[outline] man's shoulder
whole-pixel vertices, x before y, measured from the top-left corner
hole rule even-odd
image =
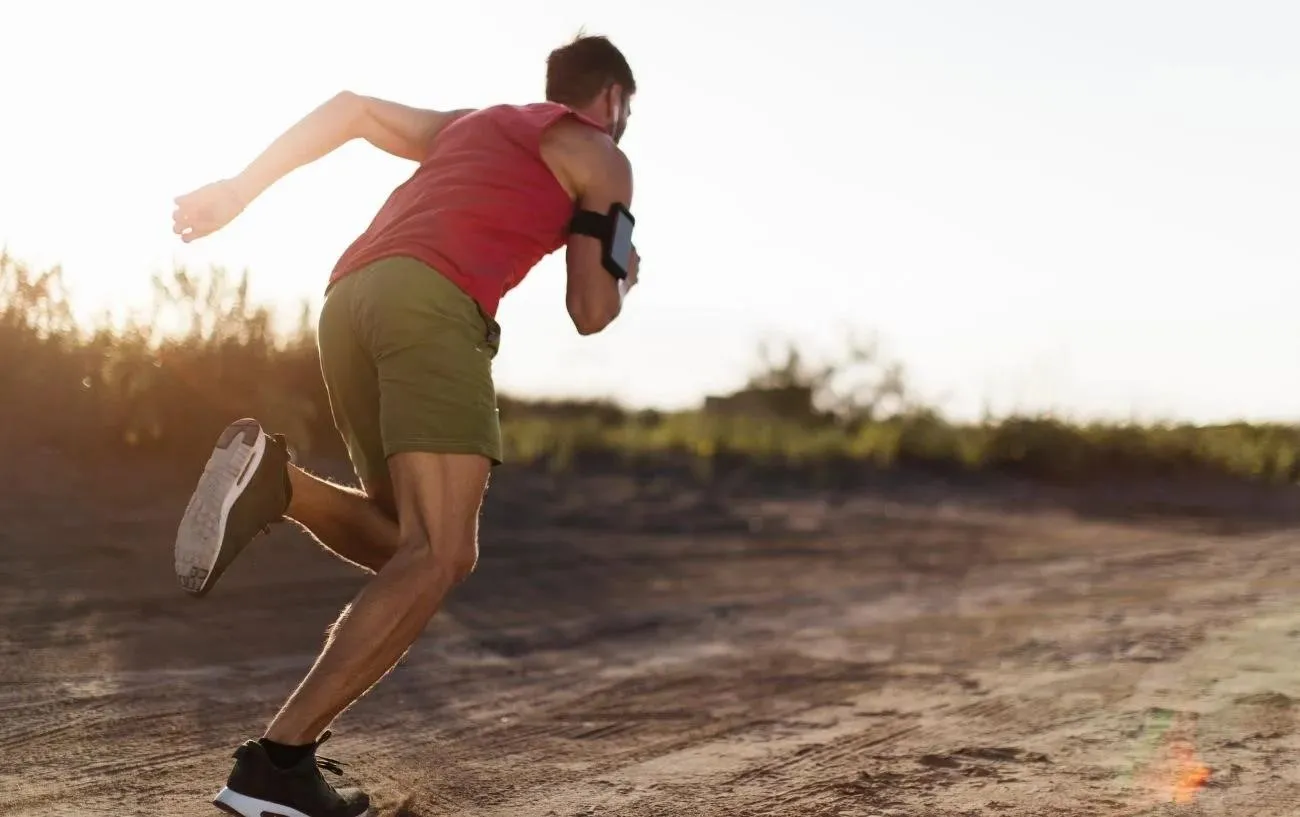
[[[567,114],[578,115],[570,108],[560,103],[543,101],[539,102],[500,102],[487,105],[473,110],[477,114],[488,116],[522,116],[563,117]]]
[[[511,128],[550,130],[556,125],[572,126],[576,130],[604,132],[597,126],[564,104],[549,102],[514,103],[507,102],[490,104],[482,107],[457,111],[456,119],[469,123],[490,124]]]

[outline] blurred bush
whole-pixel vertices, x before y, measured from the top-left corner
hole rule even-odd
[[[1287,425],[1193,425],[1073,424],[1050,416],[1012,417],[967,424],[952,423],[911,396],[902,365],[885,358],[874,339],[850,340],[837,360],[813,362],[791,343],[779,352],[764,346],[745,387],[732,394],[708,398],[697,412],[633,411],[608,401],[499,399],[508,459],[562,470],[592,459],[626,463],[686,460],[707,475],[718,463],[748,463],[779,467],[830,462],[877,468],[909,467],[943,471],[995,471],[1054,481],[1104,480],[1111,477],[1222,476],[1272,482],[1294,481],[1300,464],[1300,429]],[[287,434],[298,453],[343,457],[319,373],[312,313],[303,305],[295,332],[276,334],[272,311],[249,300],[247,272],[237,276],[217,267],[199,275],[182,268],[154,278],[152,303],[145,313],[115,322],[105,316],[89,327],[75,322],[60,268],[37,271],[0,252],[0,426],[10,433],[85,453],[130,451],[191,461],[205,456],[215,434],[232,419],[250,415]]]

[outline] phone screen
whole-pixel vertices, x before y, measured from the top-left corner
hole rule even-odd
[[[610,248],[611,257],[622,269],[627,270],[630,264],[632,245],[631,239],[633,228],[633,222],[625,212],[617,211]]]

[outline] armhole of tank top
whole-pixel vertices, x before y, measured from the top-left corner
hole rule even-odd
[[[553,111],[547,116],[542,127],[537,128],[535,132],[536,141],[535,145],[536,157],[554,180],[557,186],[571,201],[576,201],[576,193],[572,192],[569,187],[546,161],[542,153],[542,144],[547,132],[566,120],[572,120],[595,128],[594,124],[567,106],[560,106],[561,110]]]

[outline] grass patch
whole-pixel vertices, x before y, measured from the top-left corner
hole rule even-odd
[[[717,463],[738,461],[780,467],[833,463],[885,469],[903,467],[965,472],[994,471],[1057,481],[1199,475],[1222,476],[1264,482],[1294,481],[1300,471],[1300,429],[1292,425],[1239,423],[1206,427],[1183,424],[1072,423],[1050,416],[1018,416],[965,424],[949,422],[934,410],[909,400],[901,367],[883,360],[873,344],[856,344],[841,362],[814,367],[791,348],[783,358],[765,354],[745,393],[687,412],[636,411],[602,401],[531,401],[503,396],[500,401],[508,459],[563,470],[592,457],[631,463],[671,457],[688,459],[705,473]],[[235,277],[219,267],[198,275],[183,269],[155,278],[152,307],[123,324],[76,325],[60,269],[37,271],[0,252],[0,411],[7,428],[80,451],[130,451],[159,456],[201,458],[218,429],[239,416],[257,416],[267,427],[287,433],[301,453],[342,456],[319,371],[312,317],[304,307],[297,331],[277,336],[271,311],[248,298],[247,274]]]

